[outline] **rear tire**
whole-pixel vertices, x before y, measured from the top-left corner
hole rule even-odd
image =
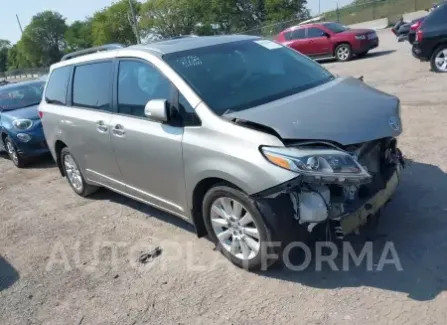
[[[211,240],[215,243],[218,250],[228,259],[237,266],[249,270],[253,270],[266,269],[277,261],[279,258],[271,258],[267,259],[266,252],[270,255],[276,254],[279,255],[279,249],[275,250],[268,244],[272,241],[272,236],[254,202],[254,201],[241,191],[225,184],[218,184],[210,189],[206,194],[203,200],[202,206],[202,210],[205,226]]]
[[[67,147],[66,147],[61,150],[60,159],[61,163],[64,174],[75,193],[83,197],[87,197],[97,191],[100,187],[90,185],[86,183],[78,164]]]
[[[442,45],[436,49],[432,56],[430,61],[432,70],[438,73],[447,73],[447,44]]]
[[[26,165],[26,159],[21,156],[20,156],[14,143],[10,137],[8,135],[5,140],[5,147],[9,157],[14,164],[17,168],[24,168]]]
[[[343,62],[349,61],[352,58],[353,54],[352,49],[350,45],[346,43],[344,43],[339,45],[338,45],[336,49],[335,50],[335,56],[338,61]]]

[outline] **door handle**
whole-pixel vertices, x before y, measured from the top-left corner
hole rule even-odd
[[[104,121],[101,120],[96,122],[97,128],[98,131],[102,133],[104,133],[108,131],[108,127],[109,126],[105,125]]]
[[[125,131],[123,126],[121,124],[117,124],[117,126],[116,124],[112,130],[112,133],[117,136],[123,136],[125,135]]]

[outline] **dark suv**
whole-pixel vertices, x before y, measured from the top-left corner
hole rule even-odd
[[[447,3],[444,3],[430,13],[418,29],[416,35],[416,40],[413,45],[412,52],[414,56],[422,61],[430,61],[431,63],[432,70],[436,72],[447,72]]]

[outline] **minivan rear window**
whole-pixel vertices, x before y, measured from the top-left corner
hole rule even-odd
[[[67,91],[69,79],[71,71],[72,66],[64,66],[66,67],[57,68],[53,70],[51,74],[46,88],[45,95],[45,99],[47,103],[50,103],[62,105],[66,105]]]
[[[111,85],[113,65],[111,61],[104,62],[100,62],[82,65],[75,68],[73,83],[73,106],[76,106],[111,111],[111,89],[112,91]]]

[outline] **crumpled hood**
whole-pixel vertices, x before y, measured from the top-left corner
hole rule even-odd
[[[235,118],[259,124],[271,128],[284,140],[320,140],[333,141],[343,145],[355,144],[386,137],[398,136],[402,131],[401,126],[399,104],[398,98],[387,94],[369,86],[357,79],[351,78],[338,78],[325,84],[297,94],[266,104],[238,112],[233,112],[224,116],[228,118]]]

